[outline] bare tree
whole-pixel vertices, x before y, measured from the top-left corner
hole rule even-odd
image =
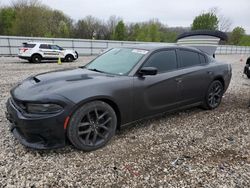
[[[37,6],[37,7],[41,5],[41,4],[40,0],[12,0],[11,3],[13,8],[18,9],[26,7],[32,7]]]
[[[114,15],[110,16],[107,22],[107,27],[109,35],[109,37],[107,38],[112,39],[112,35],[113,35],[115,31],[115,27],[117,26],[118,22],[122,20],[122,18],[120,17],[118,17]]]
[[[209,12],[212,13],[217,16],[219,21],[218,28],[221,31],[228,32],[231,28],[232,22],[230,18],[228,18],[221,14],[218,13],[220,13],[220,9],[217,7],[213,7],[209,9]]]
[[[231,29],[232,23],[231,19],[229,18],[224,17],[226,16],[220,15],[219,18],[219,30],[222,31],[227,32]]]

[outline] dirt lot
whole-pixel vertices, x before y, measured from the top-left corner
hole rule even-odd
[[[218,56],[217,58],[231,63],[233,67],[233,77],[230,87],[225,95],[221,106],[213,111],[205,111],[199,108],[195,108],[135,123],[121,130],[107,146],[97,151],[88,153],[79,151],[70,146],[61,149],[50,151],[34,151],[19,144],[13,137],[8,128],[9,124],[5,118],[5,103],[9,95],[9,90],[19,81],[33,74],[68,67],[76,67],[88,61],[93,57],[80,58],[77,63],[65,63],[61,66],[54,63],[30,64],[15,58],[0,58],[0,161],[0,187],[112,187],[210,187],[249,187],[250,183],[250,111],[247,107],[250,97],[250,81],[241,75],[246,57],[242,56],[244,62],[240,62],[241,56]]]

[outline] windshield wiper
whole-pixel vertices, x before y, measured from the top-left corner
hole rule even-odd
[[[91,69],[86,68],[89,70],[102,73],[106,73],[106,72],[99,70],[95,68],[89,68]]]

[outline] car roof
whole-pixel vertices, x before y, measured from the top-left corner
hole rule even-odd
[[[45,44],[52,45],[54,43],[44,42],[37,42],[33,41],[29,41],[27,42],[22,43],[25,44]]]
[[[174,48],[183,49],[187,49],[199,52],[203,52],[202,51],[194,47],[188,46],[183,46],[176,44],[167,44],[161,43],[163,44],[142,44],[132,45],[124,48],[133,48],[146,50],[151,51],[153,51],[161,49]]]

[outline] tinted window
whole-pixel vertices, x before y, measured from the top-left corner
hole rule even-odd
[[[201,64],[205,64],[206,62],[205,56],[201,55],[198,56],[200,56],[200,60]]]
[[[50,45],[50,48],[54,50],[62,50],[62,48],[56,45]]]
[[[176,69],[177,69],[177,63],[175,50],[165,50],[167,51],[162,51],[154,53],[148,60],[144,65],[144,67],[153,67],[157,68],[159,73],[161,73]]]
[[[180,51],[180,56],[182,61],[181,62],[181,67],[187,67],[194,66],[200,64],[199,54],[191,51],[180,50],[179,53]]]
[[[34,48],[36,44],[23,43],[23,47],[28,48]]]
[[[46,44],[41,44],[40,47],[42,49],[50,49],[50,46]]]

